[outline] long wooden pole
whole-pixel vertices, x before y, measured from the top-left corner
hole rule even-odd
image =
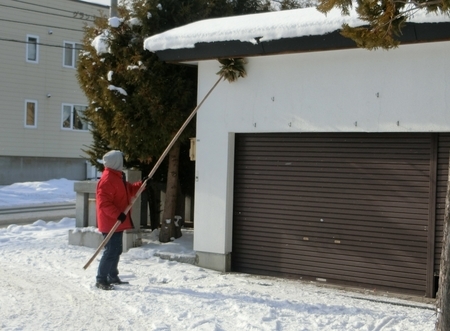
[[[192,112],[175,135],[158,160],[150,172],[146,180],[142,184],[135,196],[131,200],[124,212],[126,215],[130,210],[132,206],[137,199],[145,188],[148,180],[151,179],[161,164],[168,153],[197,112],[204,102],[222,79],[224,77],[220,75],[220,77],[217,81],[205,96],[202,100]],[[82,268],[86,270],[95,258],[108,242],[113,234],[121,223],[118,219],[113,228],[109,232],[92,256],[84,266],[85,267]]]

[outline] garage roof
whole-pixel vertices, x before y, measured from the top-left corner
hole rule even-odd
[[[300,9],[236,16],[204,20],[185,25],[148,38],[144,41],[144,48],[157,54],[162,61],[176,62],[191,61],[231,57],[241,57],[326,50],[335,49],[356,48],[355,42],[340,35],[339,30],[344,23],[354,26],[361,26],[364,22],[358,19],[354,10],[347,16],[343,16],[339,10],[334,9],[326,15],[320,12],[315,8]],[[450,16],[444,15],[428,14],[424,11],[418,11],[408,22],[399,41],[403,43],[411,43],[444,40],[450,40]]]

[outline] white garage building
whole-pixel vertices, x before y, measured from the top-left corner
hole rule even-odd
[[[218,79],[219,58],[245,57],[247,76],[233,83],[221,82],[203,104],[197,115],[195,214],[194,246],[200,266],[221,270],[316,280],[435,297],[442,235],[450,140],[450,17],[418,14],[405,26],[401,47],[388,51],[369,51],[356,48],[354,42],[341,36],[338,30],[342,23],[361,24],[354,16],[344,17],[334,11],[326,16],[311,8],[200,21],[148,38],[145,43],[146,49],[155,52],[162,61],[197,65],[199,78],[198,95],[200,101]]]

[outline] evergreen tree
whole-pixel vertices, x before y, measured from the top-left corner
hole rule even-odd
[[[146,174],[150,169],[196,103],[196,69],[192,67],[167,64],[159,61],[155,55],[143,49],[143,41],[148,36],[168,29],[178,25],[185,24],[209,14],[215,14],[224,9],[214,2],[210,7],[206,6],[204,1],[191,1],[184,3],[177,1],[147,1],[141,0],[125,3],[118,8],[120,24],[110,25],[106,16],[96,20],[94,25],[85,28],[84,51],[80,57],[77,74],[79,82],[89,101],[89,106],[84,115],[90,123],[93,136],[93,144],[86,151],[92,163],[102,170],[102,165],[97,162],[105,152],[111,149],[119,149],[125,153],[125,166],[136,166]],[[192,125],[182,137],[182,141],[186,142],[186,137],[194,131]],[[100,37],[100,45],[104,45],[108,48],[95,47],[94,41],[98,43]],[[158,173],[157,178],[165,177]],[[231,14],[231,6],[227,11]]]
[[[398,37],[401,33],[407,19],[412,16],[419,10],[423,9],[431,14],[436,13],[445,13],[450,14],[450,0],[407,0],[403,1],[393,0],[383,0],[379,1],[365,0],[333,0],[318,0],[318,10],[324,13],[328,12],[335,7],[341,9],[343,15],[348,15],[351,8],[354,6],[359,18],[363,21],[367,22],[369,26],[359,27],[351,27],[346,24],[343,25],[341,34],[347,37],[353,39],[359,47],[365,48],[371,50],[379,48],[386,49],[396,48],[399,44]]]
[[[121,3],[117,10],[120,20],[101,17],[95,20],[94,25],[85,27],[84,50],[80,56],[77,71],[77,77],[80,85],[89,100],[89,105],[85,113],[93,135],[93,144],[85,150],[92,164],[103,170],[103,165],[98,162],[106,151],[113,149],[121,150],[125,156],[124,164],[128,167],[134,166],[141,170],[144,175],[148,173],[196,104],[197,71],[195,67],[170,64],[159,61],[156,55],[143,49],[143,41],[147,37],[184,24],[206,18],[234,15],[238,11],[244,10],[256,12],[262,8],[257,1],[239,1],[240,8],[233,1],[223,0],[192,0],[188,1],[170,0],[129,0]],[[175,144],[169,154],[168,161],[152,179],[168,181],[163,219],[173,219],[179,188],[179,162],[193,164],[186,160],[188,156],[187,149]],[[185,187],[193,189],[193,166],[187,166],[190,172],[182,171],[189,179],[184,181]],[[171,225],[168,233],[160,233],[160,240],[165,243],[173,236],[174,230]],[[188,136],[194,135],[192,124],[180,138],[180,143],[185,144]],[[184,151],[180,160],[179,150]],[[165,175],[162,170],[168,171]]]

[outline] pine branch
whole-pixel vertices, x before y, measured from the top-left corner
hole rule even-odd
[[[240,77],[244,77],[246,76],[246,72],[244,66],[246,63],[245,59],[241,58],[229,58],[225,59],[218,59],[218,60],[221,64],[221,68],[219,72],[217,72],[217,74],[223,77],[230,82],[234,82],[235,81]]]
[[[431,0],[427,1],[413,0],[384,0],[378,1],[362,0],[358,0],[356,5],[356,11],[360,20],[368,22],[369,27],[351,27],[346,24],[342,26],[341,34],[355,41],[358,47],[366,48],[370,50],[379,48],[388,49],[394,48],[398,46],[400,42],[394,37],[401,35],[402,29],[407,19],[413,16],[420,10],[427,10],[427,12],[438,12],[450,14],[450,0]],[[326,13],[335,7],[340,8],[343,15],[349,14],[350,10],[353,6],[352,2],[348,0],[319,0],[318,10],[322,12]]]

